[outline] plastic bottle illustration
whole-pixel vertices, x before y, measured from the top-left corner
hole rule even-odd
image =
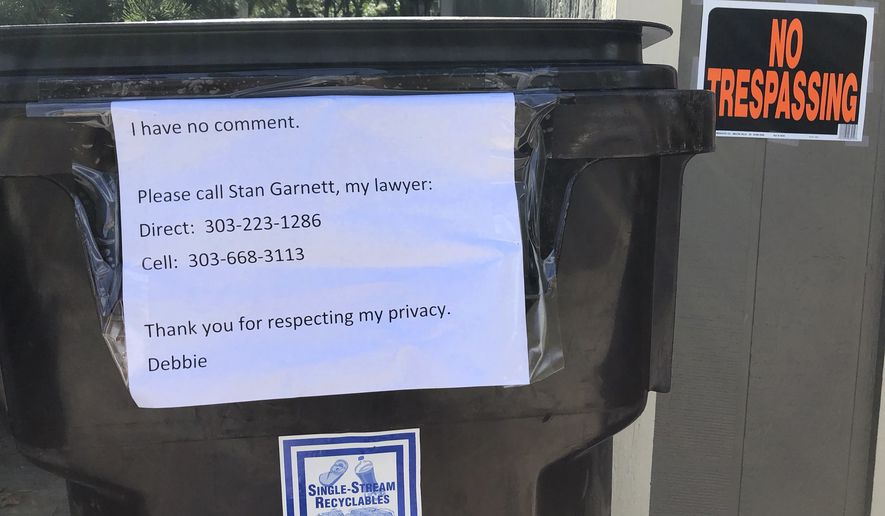
[[[394,513],[386,509],[370,508],[365,508],[361,509],[355,509],[350,512],[348,516],[394,516]]]
[[[319,483],[324,486],[331,486],[337,483],[347,470],[349,466],[347,462],[339,459],[334,462],[329,471],[319,475]]]
[[[363,484],[373,484],[377,483],[375,476],[374,464],[371,461],[367,460],[362,456],[358,457],[359,461],[355,468],[355,474],[359,477]]]

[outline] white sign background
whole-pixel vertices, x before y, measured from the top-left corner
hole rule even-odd
[[[399,516],[422,516],[421,491],[421,449],[419,428],[384,432],[290,436],[279,437],[281,489],[283,512],[284,516],[322,516],[339,511],[345,515],[368,512],[373,509],[381,516],[392,514]],[[372,478],[377,484],[362,485],[366,479],[357,473],[362,458],[372,464]],[[332,476],[333,464],[340,459],[345,465]],[[299,454],[306,455],[299,462]]]
[[[133,101],[112,103],[120,176],[123,253],[123,293],[129,389],[140,407],[170,407],[291,397],[406,389],[525,384],[529,381],[524,303],[522,243],[514,181],[514,101],[511,93],[395,96],[327,96],[294,98]],[[279,217],[305,213],[323,215],[321,228],[207,233],[205,220],[224,218]],[[140,124],[188,127],[187,123],[284,118],[291,116],[299,128],[247,131],[144,135]],[[304,261],[229,265],[223,258],[233,251],[303,248]],[[274,318],[317,315],[353,313],[353,325],[333,324],[268,329],[266,321]],[[346,193],[344,183],[379,181],[427,181],[420,191]],[[264,186],[263,197],[194,200],[194,193],[218,185]],[[268,185],[276,181],[286,184],[334,182],[338,194],[271,196]],[[203,368],[149,371],[149,359],[164,360],[183,356],[207,359]],[[140,237],[140,224],[191,224],[191,235]],[[139,190],[190,191],[193,200],[161,203],[138,202]],[[443,316],[389,319],[390,311],[408,307],[444,306]],[[150,338],[146,324],[192,326],[198,333]],[[208,267],[189,267],[191,254],[218,253],[223,263]],[[172,257],[176,266],[147,271],[143,267],[146,258]],[[230,322],[234,330],[205,335],[201,323]],[[248,332],[239,328],[240,318],[264,319],[264,326]],[[383,322],[359,322],[359,311],[380,310]]]

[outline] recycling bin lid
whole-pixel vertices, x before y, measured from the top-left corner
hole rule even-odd
[[[23,76],[56,73],[93,75],[110,72],[164,72],[179,69],[215,71],[293,66],[455,66],[560,65],[602,63],[641,64],[642,49],[672,35],[671,29],[664,25],[639,21],[523,18],[436,18],[365,18],[257,20],[253,19],[165,22],[0,26],[0,76]]]

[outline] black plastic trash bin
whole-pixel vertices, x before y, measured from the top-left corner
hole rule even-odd
[[[709,92],[676,90],[672,67],[642,64],[642,48],[668,36],[666,27],[632,22],[571,20],[405,20],[287,21],[0,27],[0,387],[19,451],[39,465],[67,479],[73,514],[126,516],[263,515],[281,514],[278,436],[421,428],[423,515],[592,515],[585,483],[590,471],[586,452],[630,423],[642,412],[648,391],[669,389],[682,172],[688,158],[713,147],[713,99]],[[517,100],[516,160],[543,160],[536,236],[546,266],[554,268],[564,368],[529,386],[403,391],[252,402],[174,409],[139,409],[134,404],[103,339],[94,291],[113,298],[116,260],[109,223],[116,215],[116,202],[71,168],[83,164],[113,179],[116,170],[113,134],[102,121],[102,106],[113,99],[323,94],[351,92],[392,93],[513,91]]]

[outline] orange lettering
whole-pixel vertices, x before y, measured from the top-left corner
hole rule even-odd
[[[809,73],[808,82],[808,98],[809,102],[806,107],[806,115],[809,120],[815,120],[819,111],[819,94],[818,89],[821,84],[821,80],[820,73],[816,71]]]
[[[784,71],[781,79],[778,96],[776,112],[775,113],[775,119],[779,118],[783,115],[786,119],[790,119],[789,78],[789,72]]]
[[[841,120],[841,97],[844,79],[842,74],[838,74],[838,83],[836,73],[830,73],[830,84],[828,92],[826,104],[827,110],[827,118],[836,121]]]
[[[777,20],[772,18],[772,24],[770,46],[769,66],[772,67],[776,66],[783,67],[787,30],[786,31],[787,24],[786,19]],[[777,60],[777,65],[774,64]]]
[[[721,75],[721,68],[708,68],[707,79],[710,83],[710,91],[716,93],[718,89],[718,86]]]
[[[747,85],[750,78],[750,69],[739,69],[737,71],[736,88],[735,86],[734,115],[735,117],[746,118],[748,114],[748,109],[746,101],[748,96],[748,90]]]
[[[771,70],[767,70],[765,77],[764,108],[763,118],[769,118],[769,109],[777,101],[778,81],[778,75],[776,71]]]
[[[720,102],[719,111],[719,116],[725,116],[726,112],[728,116],[733,116],[734,106],[733,97],[735,83],[734,78],[734,69],[724,68],[721,73],[721,85],[719,98]]]
[[[795,75],[793,87],[793,96],[795,100],[791,107],[791,112],[793,120],[801,120],[805,105],[805,94],[803,89],[806,83],[806,75],[804,71],[798,71]]]
[[[786,39],[789,43],[786,49],[786,60],[789,68],[794,69],[798,65],[801,55],[803,47],[803,29],[800,19],[794,18],[790,23],[787,33]],[[794,38],[795,40],[795,48],[794,45]]]
[[[752,96],[749,109],[751,117],[754,119],[758,119],[762,112],[763,95],[764,75],[762,69],[755,69],[752,74],[751,83],[751,90]]]
[[[845,79],[844,88],[845,88],[842,94],[842,104],[843,118],[844,122],[855,122],[857,115],[857,100],[858,84],[856,75],[854,73],[850,73]]]

